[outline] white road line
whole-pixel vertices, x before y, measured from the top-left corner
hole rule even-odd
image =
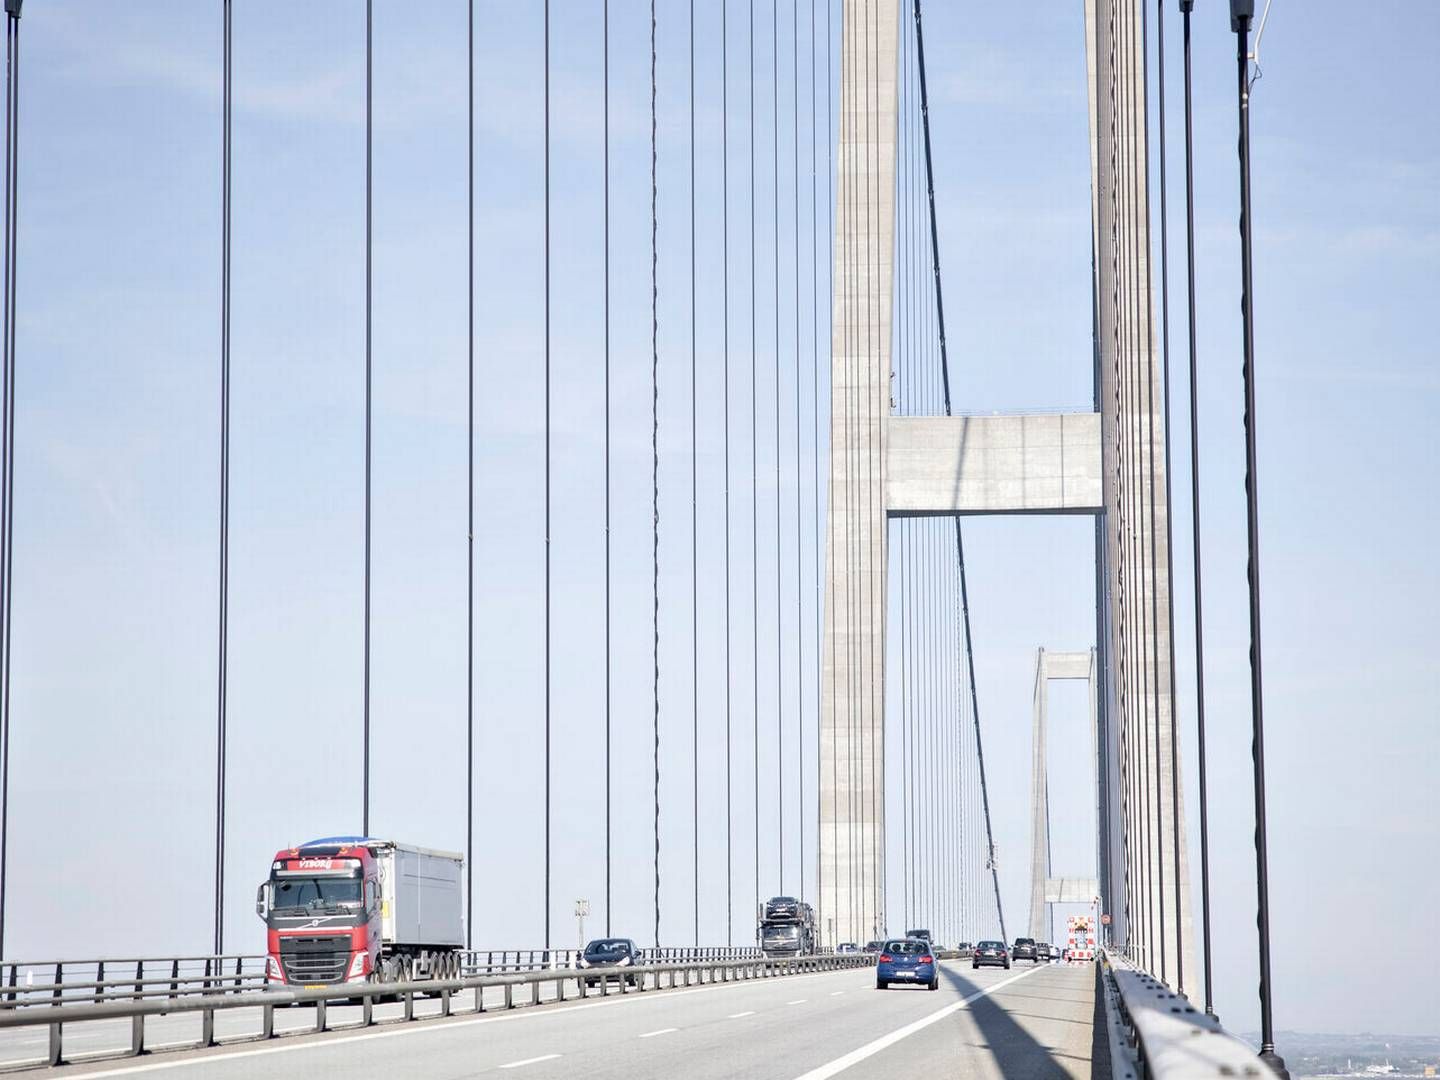
[[[1038,966],[1033,966],[1026,971],[1003,980],[946,1007],[870,1042],[828,1063],[801,1075],[795,1080],[826,1080],[915,1033],[966,1007],[972,1002],[1041,970]]]
[[[553,1053],[509,1063],[498,1066],[501,1069],[510,1069],[559,1058],[561,1055],[557,1053]]]
[[[660,1029],[640,1034],[637,1038],[649,1038],[677,1031],[679,1029],[672,1027]]]
[[[798,999],[791,1001],[787,1002],[787,1005],[796,1005],[806,1003],[807,999]]]
[[[78,1080],[93,1080],[188,1067],[204,1067],[208,1064],[371,1040],[454,1030],[468,1026],[562,1016],[575,1011],[618,1006],[646,1001],[667,1001],[682,996],[746,987],[750,980],[693,987],[612,997],[608,1000],[588,1001],[561,1005],[550,999],[543,1008],[524,1007],[512,1012],[492,1012],[497,1007],[492,1004],[485,1015],[436,1023],[415,1022],[389,1029],[328,1038],[308,1038],[298,1034],[285,1037],[279,1045],[120,1066],[109,1069],[75,1074]],[[792,980],[821,978],[838,974],[850,974],[864,969],[841,969],[836,971],[787,976]]]
[[[755,1015],[755,1010],[750,1010],[748,1011],[740,1012],[726,1017],[729,1019],[736,1019],[745,1017]]]
[[[839,996],[844,994],[846,992],[843,990],[831,992],[830,996]]]

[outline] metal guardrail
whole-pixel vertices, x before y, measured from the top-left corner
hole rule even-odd
[[[515,987],[530,986],[530,1005],[541,1004],[541,984],[554,983],[556,1001],[567,1001],[566,985],[574,983],[576,997],[608,996],[613,979],[621,996],[627,992],[629,979],[638,979],[634,992],[871,966],[874,958],[863,954],[834,954],[784,959],[753,957],[582,969],[559,966],[458,978],[303,989],[256,989],[239,993],[217,987],[214,993],[192,991],[158,1000],[127,995],[128,1000],[33,999],[0,1011],[0,1030],[44,1025],[50,1030],[46,1058],[21,1064],[54,1066],[64,1063],[63,1032],[66,1025],[129,1018],[132,1023],[129,1049],[113,1056],[137,1056],[146,1052],[145,1023],[146,1017],[195,1012],[201,1013],[202,1035],[192,1048],[215,1047],[214,1018],[217,1011],[242,1008],[261,1009],[261,1031],[225,1042],[274,1039],[274,1008],[310,1004],[317,1010],[312,1032],[369,1027],[377,1022],[372,1012],[377,1003],[398,1000],[404,1008],[399,1022],[416,1020],[414,1005],[416,996],[440,998],[440,1016],[489,1012],[482,997],[487,988],[504,988],[503,1009],[515,1008]],[[328,1027],[326,1006],[337,1003],[361,1006],[360,1022]],[[454,996],[465,991],[475,992],[472,1008],[454,1010]]]
[[[245,993],[267,988],[266,955],[238,955],[148,958],[118,958],[0,963],[0,1011],[28,1006],[164,998],[171,999],[208,993]],[[472,976],[575,967],[579,951],[566,949],[461,950],[459,975]],[[747,959],[760,956],[759,949],[715,947],[651,949],[642,951],[644,963]]]
[[[1114,1078],[1118,1080],[1211,1080],[1215,1078],[1249,1077],[1275,1080],[1275,1075],[1259,1058],[1255,1049],[1224,1031],[1218,1020],[1193,1006],[1188,999],[1113,952],[1102,953],[1101,975]]]

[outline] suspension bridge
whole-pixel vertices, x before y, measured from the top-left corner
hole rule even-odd
[[[446,769],[463,753],[463,947],[427,974],[327,987],[280,979],[245,933],[253,871],[237,863],[232,642],[234,304],[234,184],[235,24],[246,4],[219,0],[219,148],[218,531],[212,736],[213,936],[180,956],[173,941],[128,957],[99,958],[84,938],[58,958],[25,959],[27,923],[8,900],[38,868],[12,858],[11,754],[29,718],[10,695],[12,640],[23,663],[26,621],[11,614],[30,569],[13,554],[32,497],[22,470],[27,366],[17,239],[22,235],[21,0],[7,0],[3,490],[1,497],[0,1062],[111,1076],[161,1067],[210,1076],[319,1068],[445,1076],[514,1068],[545,1074],[860,1076],[931,1067],[1006,1076],[1283,1074],[1270,1018],[1255,483],[1249,485],[1262,1055],[1223,1031],[1211,1002],[1203,703],[1194,735],[1200,764],[1201,926],[1196,930],[1175,681],[1171,461],[1168,192],[1164,138],[1165,0],[1085,0],[1083,49],[1089,94],[1092,337],[1073,348],[1094,393],[1080,408],[967,414],[965,358],[948,347],[943,271],[971,254],[941,252],[930,92],[945,59],[927,55],[921,0],[592,4],[601,77],[598,275],[577,275],[557,252],[576,220],[561,197],[551,129],[576,96],[553,93],[565,66],[552,54],[552,18],[574,18],[570,4],[534,4],[542,35],[543,229],[538,326],[538,574],[526,577],[525,606],[542,609],[530,662],[540,690],[521,719],[498,719],[482,691],[478,642],[507,632],[476,576],[490,508],[475,497],[488,448],[476,401],[495,380],[477,313],[476,254],[489,219],[477,201],[476,45],[485,17],[468,10],[467,303],[463,573],[446,587],[464,594],[464,729],[446,734]],[[966,525],[982,515],[1066,515],[1093,519],[1094,639],[1077,652],[1040,650],[1036,662],[1029,911],[1004,910],[984,737],[994,724],[976,676]],[[374,602],[377,384],[375,198],[375,4],[344,9],[364,22],[363,355],[363,436],[351,468],[363,477],[358,708],[345,733],[345,767],[358,782],[350,820],[364,838],[395,829],[381,729],[396,713],[377,707],[371,679],[386,650]],[[555,396],[579,304],[598,306],[598,480],[582,529],[596,549],[590,581],[556,580],[556,541],[575,534]],[[1059,874],[1051,862],[1046,698],[1052,679],[1086,681],[1094,806],[1094,873]],[[569,943],[569,862],[584,845],[604,850],[597,928],[639,942],[638,978],[589,977]],[[965,964],[975,941],[1053,937],[1057,904],[1093,914],[1101,960],[988,971]],[[943,967],[936,994],[872,995],[874,958],[857,947],[925,926]],[[1231,0],[1241,137],[1248,465],[1254,475],[1247,120],[1253,4]],[[487,860],[484,835],[510,813],[488,778],[525,752],[544,759],[525,804],[526,870]],[[756,905],[790,893],[814,908],[815,951],[780,960],[755,948]],[[622,43],[645,86],[643,138],[614,119],[612,67]],[[484,936],[500,892],[531,917],[534,939],[508,950]],[[585,587],[602,613],[581,633],[566,624],[563,591]],[[604,686],[582,709],[587,768],[576,775],[575,679]],[[1180,1],[1187,125],[1191,114],[1191,0]],[[490,723],[525,732],[512,754],[480,751]],[[578,783],[595,795],[577,843],[568,806]],[[1190,380],[1194,375],[1194,233],[1189,236]],[[52,18],[52,5],[31,0],[25,26]],[[646,528],[619,520],[640,492]],[[127,831],[156,828],[113,807]]]

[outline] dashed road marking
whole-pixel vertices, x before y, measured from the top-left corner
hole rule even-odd
[[[557,1053],[553,1053],[499,1065],[500,1069],[510,1069],[559,1058],[561,1055]]]
[[[640,1034],[638,1038],[649,1038],[673,1032],[679,1029],[671,1027]]]
[[[726,1018],[731,1019],[736,1019],[755,1015],[755,1010],[750,1010],[732,1014]]]

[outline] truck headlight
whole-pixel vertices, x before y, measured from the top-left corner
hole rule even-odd
[[[367,972],[367,964],[369,956],[368,952],[356,952],[351,962],[347,976],[348,979],[354,979],[363,978]]]
[[[272,981],[281,983],[285,982],[283,971],[277,958],[273,956],[267,956],[266,971],[266,977],[267,981]]]

